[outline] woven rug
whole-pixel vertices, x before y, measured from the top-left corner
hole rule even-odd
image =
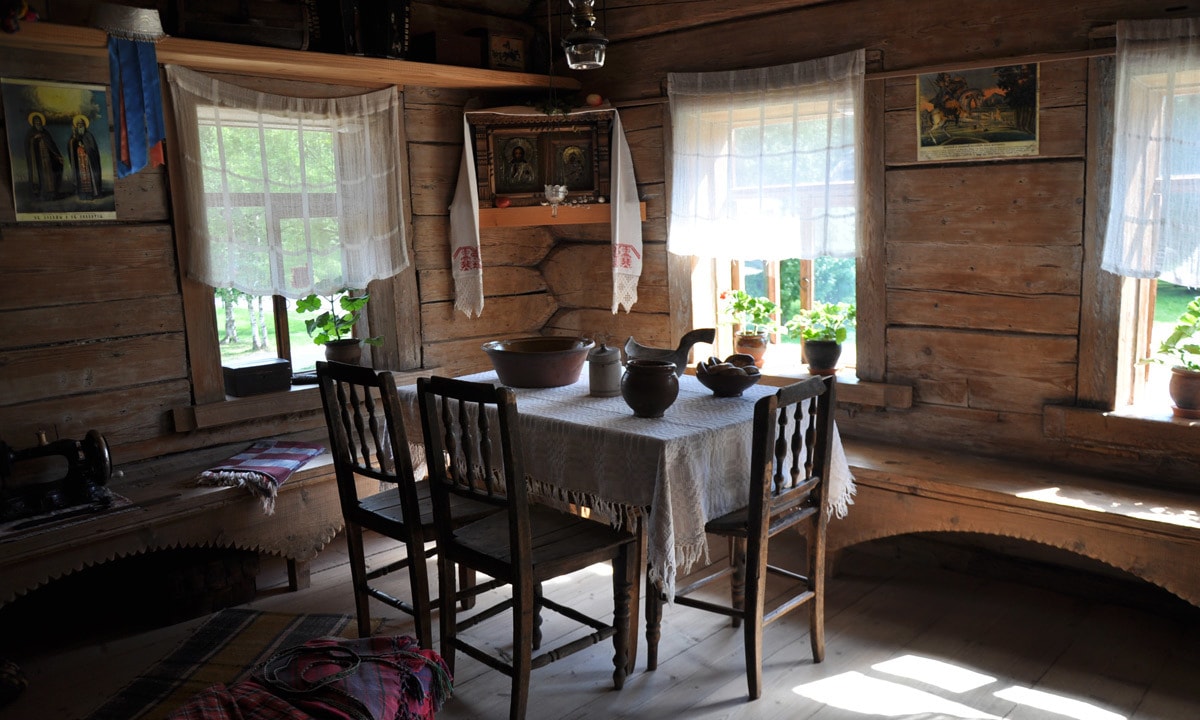
[[[258,665],[278,650],[324,636],[357,637],[357,628],[346,615],[295,615],[236,609],[220,611],[199,628],[177,649],[157,664],[143,673],[91,715],[87,720],[159,720],[185,703],[195,694],[216,683],[230,684],[246,677]]]

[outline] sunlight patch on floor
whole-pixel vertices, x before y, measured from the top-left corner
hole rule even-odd
[[[942,698],[931,693],[902,685],[895,682],[870,677],[858,672],[852,671],[792,688],[794,693],[829,706],[866,715],[885,717],[898,717],[918,715],[938,715],[948,718],[960,718],[974,720],[1002,720],[997,716],[984,713],[963,704]]]
[[[873,670],[917,681],[956,693],[966,692],[994,682],[996,678],[956,665],[938,660],[912,655],[906,655],[872,665]]]
[[[1090,703],[1028,688],[1014,686],[996,692],[994,696],[1022,705],[1053,713],[1075,720],[1127,720],[1125,716],[1100,708]]]

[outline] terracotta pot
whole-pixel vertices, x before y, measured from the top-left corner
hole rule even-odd
[[[810,374],[815,375],[832,375],[836,373],[836,369],[842,348],[840,343],[833,341],[804,340],[803,345],[804,353]]]
[[[675,371],[675,364],[669,361],[655,360],[635,360],[629,360],[621,380],[621,396],[634,412],[635,416],[645,418],[661,418],[678,397],[679,383]]]
[[[1186,418],[1200,418],[1200,372],[1188,370],[1182,367],[1174,367],[1168,388],[1169,394],[1176,407],[1172,410],[1176,416]]]
[[[749,355],[754,358],[755,365],[761,369],[763,363],[763,359],[769,342],[767,333],[765,331],[751,334],[741,333],[734,334],[734,346],[735,352]]]
[[[361,341],[355,337],[350,339],[333,340],[325,344],[325,357],[327,361],[355,365],[361,364],[362,348]]]

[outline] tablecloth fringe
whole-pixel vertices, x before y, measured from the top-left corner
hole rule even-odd
[[[634,507],[624,504],[605,500],[592,493],[572,491],[532,479],[527,477],[527,486],[530,494],[548,498],[558,503],[585,507],[606,518],[614,528],[634,530],[639,518],[643,516],[648,509]]]

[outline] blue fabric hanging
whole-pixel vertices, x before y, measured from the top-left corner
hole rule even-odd
[[[122,178],[135,173],[148,166],[163,165],[163,141],[165,137],[159,74],[154,42],[138,41],[109,36],[108,41],[111,87],[116,114],[115,131],[117,177]]]

